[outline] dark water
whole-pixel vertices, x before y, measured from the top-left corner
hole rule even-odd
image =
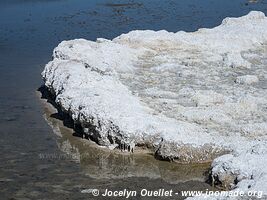
[[[43,117],[43,109],[36,93],[37,88],[42,84],[40,74],[44,66],[51,58],[52,50],[60,41],[77,38],[83,38],[94,40],[99,37],[112,38],[134,29],[150,29],[157,30],[164,29],[175,32],[181,30],[194,31],[201,27],[212,27],[220,24],[221,20],[228,16],[240,16],[246,14],[251,10],[260,10],[267,13],[267,1],[263,0],[253,3],[243,0],[138,0],[128,0],[122,1],[114,0],[0,0],[0,132],[0,199],[94,199],[90,194],[82,194],[80,189],[89,188],[102,188],[120,189],[129,188],[137,190],[141,188],[155,189],[161,188],[181,190],[190,189],[205,189],[208,185],[195,181],[190,181],[180,185],[173,180],[161,178],[170,176],[170,174],[163,173],[162,177],[151,179],[150,175],[146,175],[142,178],[138,178],[134,173],[131,179],[122,177],[105,179],[104,177],[98,178],[91,176],[97,171],[97,167],[102,167],[100,172],[104,174],[108,168],[98,164],[92,165],[95,160],[90,159],[82,165],[72,159],[52,158],[40,159],[40,154],[54,154],[61,155],[62,151],[58,147],[57,138]],[[162,166],[161,170],[165,170],[168,166]]]

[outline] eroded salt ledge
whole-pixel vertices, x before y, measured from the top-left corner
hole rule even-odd
[[[175,33],[164,31],[134,31],[120,36],[112,40],[99,39],[95,42],[79,39],[68,41],[63,41],[54,51],[52,61],[47,64],[42,74],[46,86],[55,97],[56,103],[73,118],[75,124],[81,126],[85,135],[99,144],[111,148],[118,148],[133,150],[134,146],[146,146],[154,150],[156,157],[183,162],[201,162],[214,159],[212,166],[212,174],[215,179],[231,189],[237,189],[248,190],[255,189],[267,192],[267,169],[265,165],[267,158],[267,125],[266,121],[267,111],[267,67],[267,18],[263,13],[254,11],[240,18],[226,18],[221,25],[212,29],[201,29],[196,32],[188,33],[182,31]]]

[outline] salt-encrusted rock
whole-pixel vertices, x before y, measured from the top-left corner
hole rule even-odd
[[[236,79],[236,83],[241,84],[250,84],[257,83],[259,80],[257,76],[253,75],[246,75],[242,76],[238,76]]]
[[[231,190],[227,196],[222,195],[212,195],[208,196],[203,194],[203,196],[201,197],[188,198],[188,200],[200,200],[204,199],[211,200],[222,200],[261,199],[267,199],[266,189],[267,171],[266,165],[267,157],[267,153],[266,149],[267,143],[261,141],[252,146],[248,147],[246,151],[236,155],[228,154],[215,159],[212,164],[212,173],[214,181],[218,181],[226,188]],[[244,196],[239,195],[243,193]]]
[[[251,12],[247,15],[239,18],[226,18],[221,25],[212,29],[201,29],[193,33],[180,32],[172,33],[165,31],[134,31],[120,36],[112,40],[99,39],[95,42],[80,39],[69,41],[63,41],[54,51],[52,61],[47,64],[42,74],[46,87],[54,95],[56,103],[61,107],[62,111],[71,116],[74,121],[75,127],[82,129],[85,136],[104,146],[130,151],[133,146],[145,146],[153,150],[158,158],[186,162],[203,162],[211,160],[224,153],[231,153],[234,159],[238,159],[242,155],[247,155],[248,148],[266,141],[266,132],[262,131],[266,125],[267,105],[266,78],[267,19],[262,12]],[[240,79],[247,85],[234,84],[240,74],[251,74],[252,70],[255,77],[262,77],[260,84],[250,84],[256,80],[248,76]],[[251,154],[250,159],[257,164],[262,154]],[[267,173],[255,164],[255,168],[258,174]],[[243,187],[247,177],[238,182],[238,187]],[[214,169],[221,167],[220,162],[213,162]],[[222,174],[219,178],[221,182],[225,182],[227,176]],[[226,159],[221,162],[228,163],[230,159]],[[217,175],[217,171],[213,170],[213,176]],[[237,183],[231,180],[228,185]],[[256,183],[252,187],[259,187]],[[235,168],[241,167],[238,163]],[[239,163],[244,162],[241,158]],[[267,176],[263,175],[264,181]],[[236,176],[241,173],[237,171]]]
[[[228,154],[215,159],[212,165],[213,169],[212,168],[213,175],[216,179],[222,182],[225,187],[230,187],[229,189],[241,188],[244,192],[255,188],[259,191],[266,191],[266,183],[264,183],[267,177],[267,170],[266,166],[267,154],[266,148],[267,142],[257,142],[259,143],[250,147],[245,151],[239,154],[235,155]]]

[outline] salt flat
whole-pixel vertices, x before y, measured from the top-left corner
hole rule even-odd
[[[212,165],[212,174],[215,180],[222,182],[223,186],[232,189],[249,190],[253,189],[267,192],[267,170],[265,166],[267,148],[266,144],[267,126],[266,118],[267,114],[267,53],[267,19],[263,13],[254,11],[240,18],[226,18],[221,25],[212,29],[201,29],[196,32],[188,33],[182,31],[175,33],[164,31],[133,31],[110,40],[100,38],[96,42],[79,39],[68,41],[64,41],[55,48],[52,61],[47,64],[42,74],[46,87],[55,97],[56,102],[64,112],[69,114],[77,126],[81,126],[85,135],[100,145],[105,146],[111,149],[118,148],[129,151],[133,151],[135,146],[145,146],[153,150],[158,158],[180,162],[203,162],[215,159]]]

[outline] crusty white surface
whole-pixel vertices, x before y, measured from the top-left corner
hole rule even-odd
[[[263,13],[254,11],[245,16],[238,18],[226,18],[221,25],[212,29],[201,29],[196,32],[188,33],[182,31],[175,33],[164,31],[134,31],[120,36],[112,40],[99,39],[95,42],[79,39],[68,41],[63,41],[54,51],[53,60],[47,64],[42,74],[45,84],[56,96],[56,101],[63,109],[71,115],[75,122],[79,122],[88,134],[96,134],[89,131],[88,126],[93,126],[97,133],[97,141],[100,145],[111,146],[115,143],[132,144],[150,144],[159,150],[160,156],[171,156],[179,159],[181,147],[193,148],[192,153],[183,153],[183,161],[194,160],[195,151],[205,145],[212,149],[218,148],[230,150],[232,155],[217,158],[213,163],[213,174],[222,178],[233,169],[239,175],[246,178],[240,180],[237,186],[244,189],[249,186],[267,190],[267,173],[262,161],[266,159],[266,144],[267,127],[266,123],[267,91],[266,75],[267,57],[267,19]],[[251,149],[259,147],[260,151],[251,154]],[[253,185],[248,181],[249,177],[253,177]],[[223,165],[228,165],[227,169],[222,171]],[[203,151],[210,155],[210,150],[205,151],[206,146]],[[197,160],[206,160],[204,156]]]

